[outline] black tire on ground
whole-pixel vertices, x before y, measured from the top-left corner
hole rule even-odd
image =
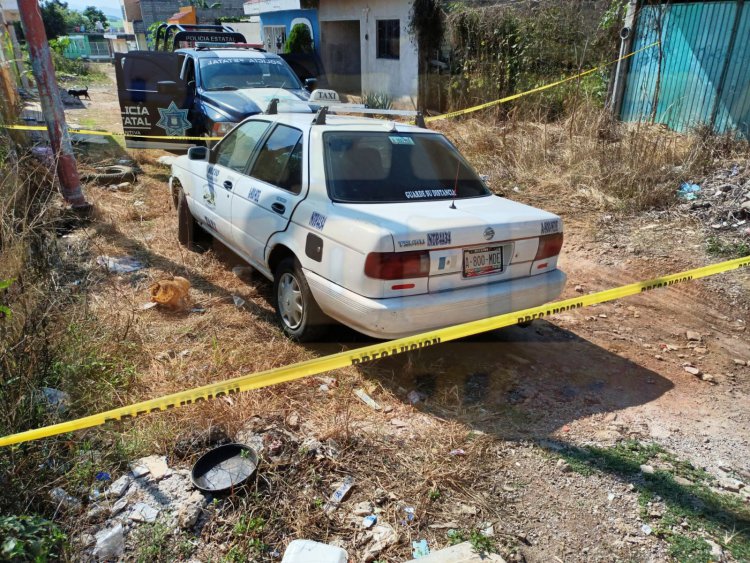
[[[101,184],[111,184],[123,182],[135,182],[137,179],[137,172],[134,167],[122,165],[111,165],[113,166],[99,167],[96,168],[97,172],[82,175],[82,180],[88,182],[92,181]]]
[[[198,223],[193,216],[189,209],[186,197],[180,189],[177,206],[178,226],[178,240],[180,244],[192,251],[199,252],[204,251],[210,247],[212,237]]]
[[[310,342],[318,339],[325,333],[329,326],[330,320],[320,309],[314,299],[300,265],[296,258],[290,257],[281,261],[274,272],[273,295],[273,304],[276,311],[277,318],[286,336],[297,342]]]

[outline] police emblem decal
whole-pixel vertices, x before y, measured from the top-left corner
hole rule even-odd
[[[182,110],[177,107],[173,100],[166,109],[162,108],[157,108],[160,115],[160,119],[155,126],[163,128],[168,136],[184,136],[186,131],[192,126],[186,117],[189,110],[186,109]]]

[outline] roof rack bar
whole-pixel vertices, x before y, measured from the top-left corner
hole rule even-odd
[[[264,114],[269,115],[274,115],[278,114],[278,110],[279,98],[272,98],[269,103],[266,110],[265,110]]]
[[[328,106],[321,106],[318,110],[313,120],[313,125],[326,125],[326,116],[328,112]]]
[[[410,110],[381,109],[369,108],[356,104],[331,104],[328,108],[328,113],[358,113],[370,115],[392,115],[412,117],[416,117],[421,113],[416,111]]]

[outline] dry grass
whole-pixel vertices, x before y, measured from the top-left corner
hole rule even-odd
[[[379,501],[382,521],[395,525],[403,541],[383,555],[394,560],[408,559],[411,539],[426,538],[433,549],[447,545],[446,531],[428,525],[456,521],[467,530],[506,516],[502,492],[506,462],[501,441],[472,432],[466,424],[421,414],[404,400],[405,391],[387,375],[387,363],[328,373],[339,381],[329,394],[319,391],[319,380],[313,378],[162,413],[33,445],[8,461],[29,473],[41,451],[53,460],[76,460],[67,470],[13,481],[24,490],[25,501],[41,505],[49,483],[61,484],[83,497],[98,469],[120,474],[128,460],[154,453],[166,454],[174,466],[187,467],[209,446],[197,437],[216,429],[233,440],[242,428],[279,435],[289,456],[284,464],[262,463],[256,484],[211,507],[198,557],[249,558],[283,548],[294,536],[341,543],[353,553],[362,553],[360,519],[347,519],[349,507],[360,501]],[[38,379],[26,391],[54,381],[73,394],[73,414],[86,414],[338,351],[345,345],[329,343],[313,348],[290,343],[277,327],[269,299],[270,284],[260,277],[244,282],[230,271],[239,259],[217,248],[202,255],[185,251],[176,241],[176,219],[165,184],[165,168],[156,162],[157,154],[141,151],[136,160],[145,172],[131,194],[88,187],[97,210],[93,223],[61,242],[67,253],[61,263],[68,282],[84,279],[78,299],[65,311],[49,350],[57,379]],[[489,173],[494,187],[537,186],[541,206],[559,210],[574,200],[583,210],[604,207],[630,210],[663,203],[681,176],[701,164],[697,142],[654,128],[617,126],[579,108],[577,116],[556,124],[462,122],[439,125],[451,136],[480,172]],[[191,281],[191,301],[206,312],[142,310],[152,283],[175,274]],[[135,257],[147,267],[130,275],[111,275],[91,265],[100,254]],[[350,502],[329,516],[321,507],[346,475],[356,479]],[[443,375],[441,365],[429,365],[417,354],[398,364],[407,377],[427,371]],[[460,392],[447,389],[431,399],[431,411],[472,408],[456,405]],[[377,401],[394,409],[389,414],[373,412],[351,394],[356,387],[364,387]],[[325,444],[327,455],[316,457],[304,445],[312,437]],[[415,509],[416,521],[403,523],[405,505]],[[466,458],[448,455],[453,448],[465,449]],[[245,307],[235,307],[232,296],[244,298]],[[391,422],[394,418],[407,422],[402,430]]]
[[[377,364],[363,369],[348,368],[329,374],[339,382],[329,393],[321,392],[316,377],[138,419],[106,428],[77,433],[74,440],[104,454],[96,467],[117,474],[135,457],[156,453],[166,454],[174,466],[187,467],[205,451],[208,443],[198,438],[214,429],[233,439],[242,428],[267,429],[282,436],[289,459],[284,464],[263,463],[257,484],[212,507],[209,522],[201,532],[203,555],[252,556],[262,546],[282,551],[292,537],[306,537],[326,541],[337,539],[354,553],[362,553],[361,518],[348,519],[349,506],[360,501],[380,499],[381,521],[393,524],[405,519],[404,506],[415,507],[417,520],[396,525],[402,541],[384,555],[404,560],[410,553],[410,539],[427,538],[434,547],[448,544],[444,529],[429,529],[427,524],[457,521],[468,530],[500,517],[501,503],[476,491],[493,489],[498,466],[498,443],[487,437],[472,434],[464,424],[444,421],[420,413],[404,402],[400,392],[385,385]],[[314,348],[297,345],[284,338],[276,323],[269,299],[270,285],[265,279],[241,280],[230,271],[238,258],[218,248],[203,254],[189,253],[176,243],[176,220],[161,176],[165,169],[146,158],[138,160],[146,173],[132,192],[125,194],[89,187],[88,194],[97,207],[95,222],[74,234],[73,243],[90,264],[97,255],[132,256],[143,261],[147,268],[129,275],[109,275],[97,268],[90,271],[86,288],[86,321],[78,325],[91,346],[68,347],[85,357],[124,358],[126,368],[109,374],[110,382],[78,378],[84,389],[101,391],[102,400],[76,396],[76,414],[109,408],[295,362],[342,349],[342,345],[331,343]],[[191,303],[204,309],[203,313],[140,309],[149,299],[149,285],[169,275],[181,275],[191,281]],[[350,501],[332,515],[326,515],[321,508],[339,482],[349,474],[356,480]],[[362,386],[384,405],[393,407],[389,414],[373,412],[351,393]],[[93,465],[78,465],[74,493],[91,485]],[[329,455],[316,458],[303,445],[311,437],[323,443]],[[266,523],[262,531],[245,529],[242,523],[259,516]],[[448,456],[448,451],[459,447],[467,450],[467,458]],[[400,429],[389,422],[393,417],[408,421],[408,428]],[[459,514],[461,504],[476,507],[475,515]],[[241,309],[233,305],[234,294],[247,302]],[[293,413],[299,420],[299,427],[285,424]],[[79,367],[68,352],[64,364]],[[66,474],[61,484],[72,483],[73,475]],[[73,532],[81,523],[70,522]]]
[[[489,174],[491,186],[497,191],[508,194],[514,186],[524,189],[532,186],[537,196],[537,204],[556,210],[573,205],[585,209],[604,209],[627,212],[669,207],[676,202],[674,194],[680,183],[693,178],[717,157],[730,155],[746,148],[746,144],[735,141],[728,137],[711,135],[703,128],[688,136],[674,133],[659,125],[625,124],[614,121],[606,111],[584,105],[563,120],[549,124],[511,119],[501,122],[488,122],[479,118],[463,121],[439,122],[437,128],[452,138],[459,148],[472,162],[480,173]]]

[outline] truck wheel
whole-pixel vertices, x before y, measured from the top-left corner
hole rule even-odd
[[[199,252],[207,250],[210,246],[212,237],[197,222],[189,209],[185,194],[180,190],[177,206],[178,226],[178,240],[180,244],[192,251]]]
[[[273,296],[273,302],[279,321],[286,336],[295,341],[302,342],[309,342],[317,339],[324,334],[327,328],[327,318],[317,305],[311,292],[299,262],[295,258],[291,257],[281,261],[274,273]]]

